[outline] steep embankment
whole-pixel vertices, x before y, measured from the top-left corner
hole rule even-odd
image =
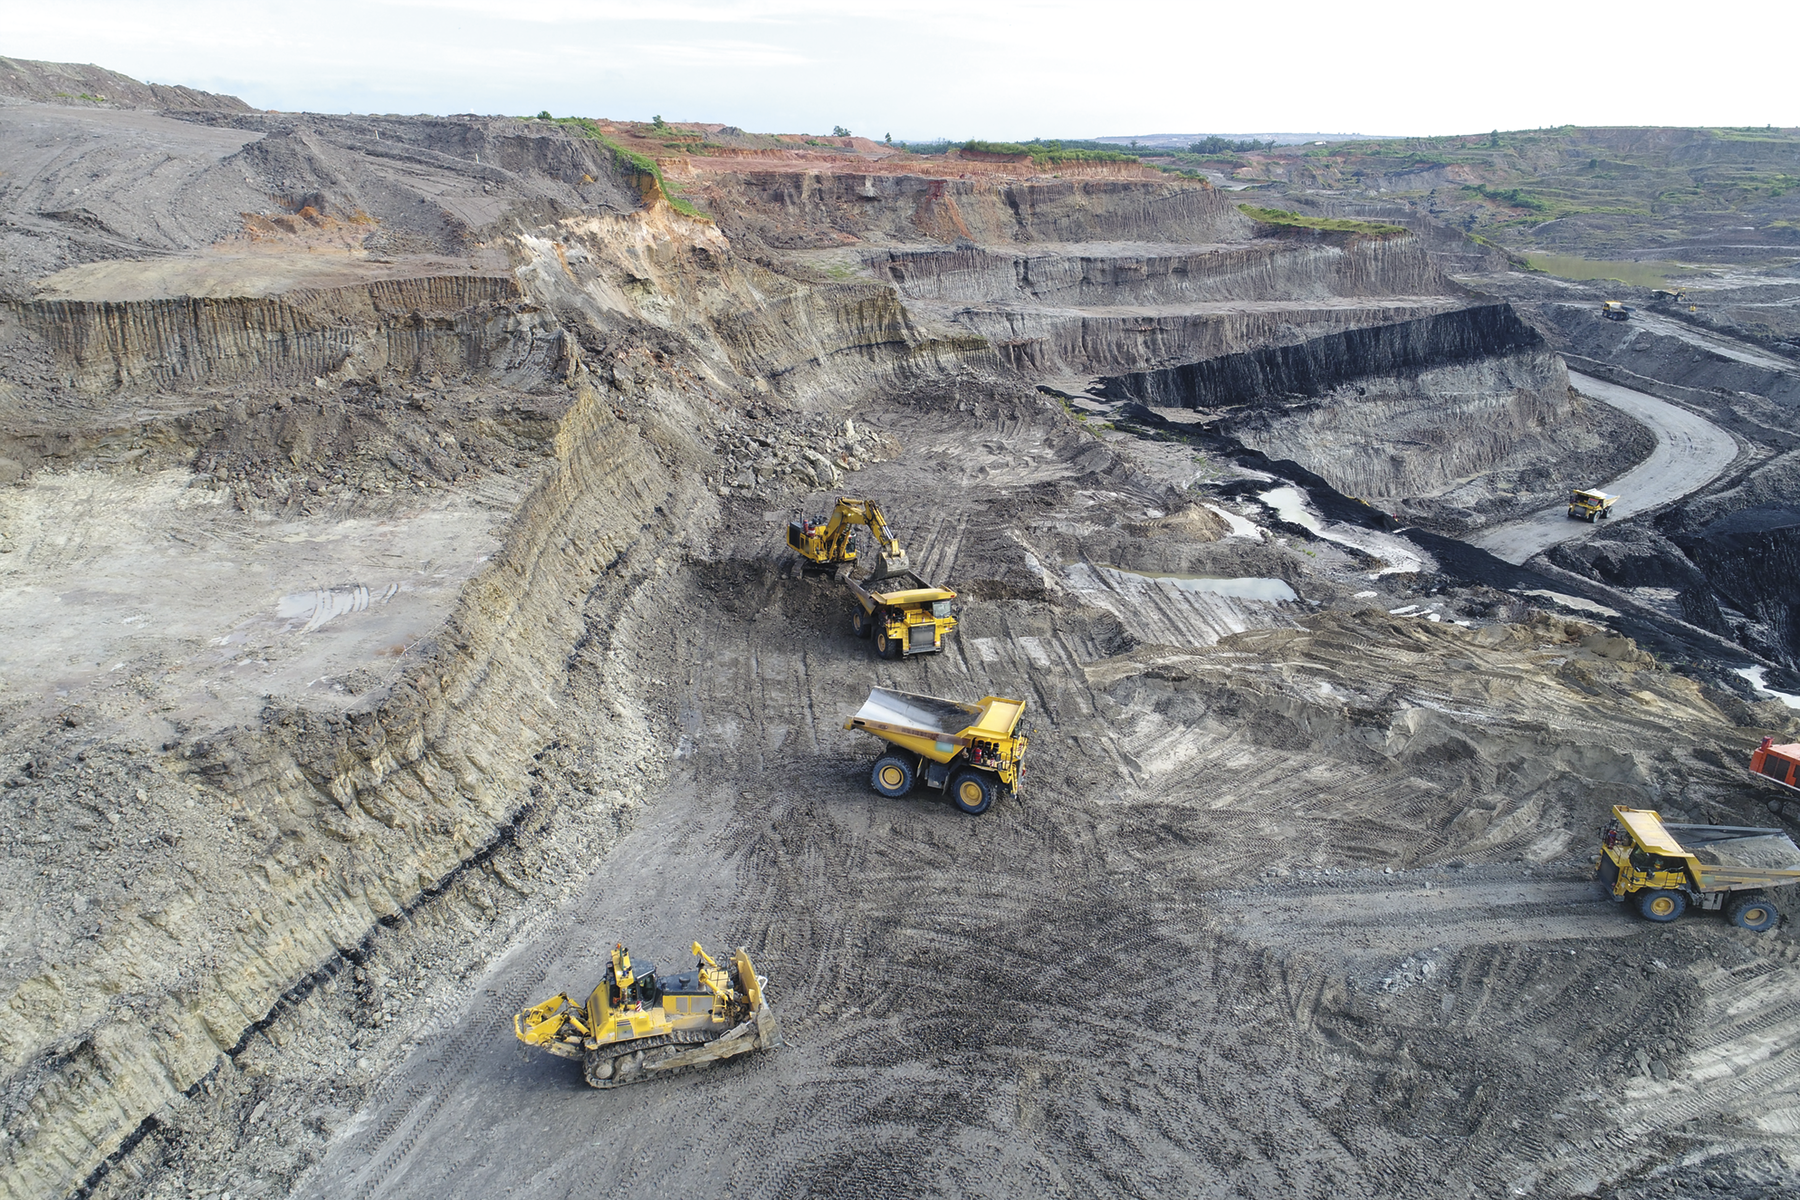
[[[14,300],[6,317],[8,470],[20,484],[0,507],[0,570],[31,584],[0,619],[29,630],[33,603],[58,598],[88,626],[62,653],[9,666],[0,748],[8,778],[5,925],[12,951],[0,973],[10,1017],[0,1041],[6,1080],[0,1195],[67,1194],[230,1062],[273,1009],[360,957],[367,938],[478,863],[543,792],[537,763],[564,737],[592,747],[585,772],[558,785],[592,846],[602,846],[667,758],[645,735],[653,716],[630,674],[629,615],[667,568],[667,547],[702,543],[723,490],[712,439],[744,395],[874,386],[980,349],[919,336],[891,288],[860,282],[813,286],[740,261],[715,227],[654,202],[644,211],[589,210],[486,231],[510,269],[415,256],[411,269],[347,255],[352,280],[327,287],[284,287],[319,233],[423,237],[357,212],[387,194],[396,157],[432,181],[455,167],[416,148],[365,157],[315,130],[291,135],[317,153],[285,180],[310,199],[293,231],[276,225],[252,251],[66,277],[54,298]],[[193,605],[176,589],[130,582],[176,570],[209,579],[234,566],[230,584]],[[394,525],[422,534],[393,567],[355,550]],[[99,524],[112,503],[143,525],[139,537],[109,539]],[[506,180],[516,205],[566,184],[527,175]],[[208,296],[160,294],[197,270],[209,275]],[[133,489],[155,484],[178,498],[162,508],[138,506]],[[842,435],[815,443],[844,462],[856,444]],[[93,511],[56,507],[91,483]],[[564,139],[597,172],[610,160]],[[498,186],[480,169],[461,188]],[[102,284],[140,298],[103,299]]]
[[[1578,462],[1584,476],[1602,462],[1616,468],[1647,455],[1652,441],[1641,427],[1571,393],[1563,366],[1537,333],[1505,305],[1488,304],[1393,324],[1351,330],[1290,344],[1105,380],[1102,391],[1108,398],[1217,414],[1220,429],[1275,457],[1290,458],[1315,471],[1346,493],[1453,533],[1546,505],[1568,485],[1559,472]]]
[[[686,194],[715,214],[734,241],[751,241],[775,248],[834,247],[849,239],[871,243],[972,242],[989,247],[1014,243],[1140,241],[1198,244],[1244,241],[1252,223],[1219,193],[1203,184],[1183,180],[967,179],[904,175],[808,172],[802,171],[702,174]]]

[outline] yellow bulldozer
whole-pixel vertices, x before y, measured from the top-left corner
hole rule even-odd
[[[1016,795],[1021,791],[1028,738],[1019,728],[1027,702],[988,695],[974,705],[877,687],[843,727],[877,737],[891,746],[874,762],[870,785],[881,795],[897,798],[910,793],[918,782],[945,791],[959,810],[974,816],[987,810],[1003,785]]]
[[[1633,901],[1642,917],[1658,923],[1673,921],[1691,907],[1707,911],[1722,911],[1729,922],[1754,933],[1772,929],[1780,918],[1768,895],[1770,889],[1800,883],[1800,850],[1783,829],[1668,823],[1656,811],[1615,806],[1594,865],[1598,877],[1614,902]]]
[[[860,638],[871,639],[877,654],[894,659],[941,651],[945,636],[958,624],[951,608],[957,593],[931,583],[909,568],[906,554],[875,501],[841,497],[827,519],[789,523],[788,544],[801,558],[805,569],[834,571],[848,586],[856,603],[851,614],[852,631]],[[874,570],[858,581],[851,572],[859,557],[855,541],[859,527],[867,527],[878,543],[878,559]]]
[[[660,974],[653,963],[633,964],[628,947],[616,943],[603,979],[581,1004],[562,993],[515,1015],[515,1034],[521,1042],[562,1057],[583,1061],[585,1082],[596,1088],[610,1088],[700,1068],[749,1052],[780,1046],[780,1026],[764,995],[765,980],[757,974],[746,950],[739,947],[726,966],[720,966],[694,941],[694,969]]]

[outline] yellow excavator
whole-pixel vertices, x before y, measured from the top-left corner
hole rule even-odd
[[[838,571],[856,562],[858,553],[855,542],[858,527],[868,527],[878,543],[877,569],[868,577],[871,582],[908,568],[907,556],[876,503],[869,500],[841,497],[829,517],[818,521],[805,520],[789,523],[787,544],[802,558],[807,569]]]
[[[764,995],[765,980],[757,974],[745,948],[738,948],[727,966],[720,966],[694,941],[695,968],[687,971],[659,973],[654,963],[633,964],[628,947],[616,943],[603,979],[580,1005],[563,993],[515,1015],[515,1036],[526,1045],[583,1062],[585,1082],[596,1088],[610,1088],[699,1068],[749,1052],[781,1046],[780,1026]]]
[[[895,659],[942,651],[946,635],[958,624],[951,607],[957,595],[953,590],[933,584],[909,568],[907,556],[875,501],[842,497],[826,520],[790,522],[787,543],[801,557],[804,569],[831,570],[848,586],[857,604],[851,615],[852,632],[860,638],[871,639],[876,653],[885,658]],[[866,526],[878,541],[877,567],[860,581],[850,574],[859,554],[854,542],[858,527]]]

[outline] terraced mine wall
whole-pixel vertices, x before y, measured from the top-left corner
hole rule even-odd
[[[1244,244],[1108,254],[1022,250],[1011,254],[985,247],[889,250],[869,260],[875,276],[892,281],[908,300],[990,301],[1014,295],[1020,300],[1069,304],[1163,304],[1196,301],[1253,301],[1352,297],[1456,295],[1462,290],[1445,279],[1417,238],[1298,240],[1266,237]]]
[[[521,343],[516,335],[537,325],[554,342],[555,326],[537,322],[512,276],[440,276],[325,289],[297,289],[276,298],[187,297],[133,301],[37,300],[10,303],[9,321],[0,321],[0,343],[19,344],[18,333],[27,334],[24,370],[82,392],[97,393],[128,387],[196,386],[251,382],[275,385],[309,382],[350,365],[359,370],[390,370],[407,374],[488,369],[522,370],[545,350]]]
[[[1539,334],[1506,304],[1485,304],[1383,325],[1369,325],[1277,346],[1103,380],[1102,395],[1161,408],[1184,408],[1220,414],[1220,430],[1274,457],[1295,460],[1344,492],[1448,533],[1459,533],[1551,503],[1562,490],[1563,463],[1591,472],[1641,460],[1653,445],[1642,428],[1572,394],[1564,367]]]
[[[735,393],[717,384],[802,397],[840,387],[877,387],[989,353],[978,339],[965,344],[920,336],[890,287],[861,282],[810,287],[735,259],[712,227],[662,210],[575,218],[518,239],[516,276],[423,279],[237,300],[14,304],[10,349],[49,371],[49,389],[80,385],[108,404],[206,405],[219,384],[284,388],[334,369],[342,378],[390,379],[403,396],[425,371],[453,369],[479,390],[524,390],[555,419],[549,454],[525,502],[506,519],[504,547],[462,590],[449,621],[403,653],[396,673],[363,703],[341,710],[300,697],[272,697],[251,723],[199,731],[162,756],[97,742],[74,764],[47,756],[9,789],[11,831],[36,869],[64,871],[87,844],[64,837],[65,808],[48,798],[97,770],[144,783],[125,811],[157,836],[106,849],[108,867],[79,882],[106,910],[11,989],[0,1051],[9,1085],[0,1116],[0,1198],[62,1195],[79,1188],[187,1096],[281,1006],[359,957],[359,946],[483,859],[539,797],[535,760],[576,722],[585,731],[581,810],[595,848],[626,821],[634,788],[663,768],[630,676],[637,609],[667,571],[666,548],[700,543],[717,516],[709,431]],[[587,701],[578,715],[557,708],[574,675]]]
[[[733,240],[748,238],[775,247],[839,246],[839,233],[870,241],[916,241],[996,243],[1128,240],[1192,243],[1248,240],[1253,224],[1222,194],[1199,181],[934,179],[908,175],[763,172],[705,174],[683,193],[715,214]]]
[[[1319,397],[1344,384],[1372,376],[1401,375],[1450,365],[1545,351],[1544,339],[1506,304],[1476,306],[1416,320],[1361,328],[1293,344],[1199,361],[1168,369],[1103,379],[1100,393],[1110,399],[1135,401],[1149,406],[1206,409],[1282,398]]]
[[[212,845],[214,866],[152,909],[135,894],[118,905],[102,931],[16,990],[0,1046],[10,1076],[36,1081],[9,1116],[0,1165],[0,1195],[63,1195],[154,1112],[200,1081],[285,994],[354,950],[379,922],[400,917],[427,889],[437,888],[508,829],[526,798],[518,784],[558,716],[547,681],[563,679],[589,619],[609,626],[655,566],[656,547],[687,536],[674,514],[703,512],[694,470],[681,470],[683,438],[704,416],[668,393],[630,423],[583,373],[556,438],[554,466],[518,516],[503,555],[468,588],[454,617],[374,709],[340,717],[282,704],[265,711],[259,727],[221,731],[186,748],[182,769],[165,776],[154,799],[179,840]],[[644,753],[622,693],[600,717],[620,773]],[[172,852],[156,869],[185,877]],[[68,995],[88,997],[78,1015],[67,1010]]]

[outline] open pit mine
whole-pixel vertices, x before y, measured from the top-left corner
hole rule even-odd
[[[1758,934],[1700,906],[1671,923],[1609,901],[1594,872],[1614,806],[1784,839],[1800,826],[1800,792],[1745,769],[1759,745],[1800,742],[1799,354],[1674,320],[1600,321],[1601,284],[1551,287],[1431,219],[1272,223],[1208,180],[1131,162],[909,152],[862,139],[753,135],[726,125],[284,114],[87,68],[0,61],[0,1197],[1197,1196],[1377,1198],[1791,1196],[1800,1188],[1800,894],[1771,888],[1776,927]],[[615,947],[701,997],[713,976],[684,968],[690,938],[746,957],[729,985],[776,1017],[750,1054],[604,1092],[515,1035],[515,1016],[561,993],[631,1021]],[[869,786],[879,742],[845,723],[894,693],[1005,711],[1030,761],[978,816],[924,784],[896,798]],[[847,581],[788,550],[789,524],[823,520],[841,496],[876,501],[919,579],[955,593],[930,654],[875,655]],[[1606,521],[1569,520],[1571,488],[1621,497]],[[971,709],[924,737],[988,737]]]

